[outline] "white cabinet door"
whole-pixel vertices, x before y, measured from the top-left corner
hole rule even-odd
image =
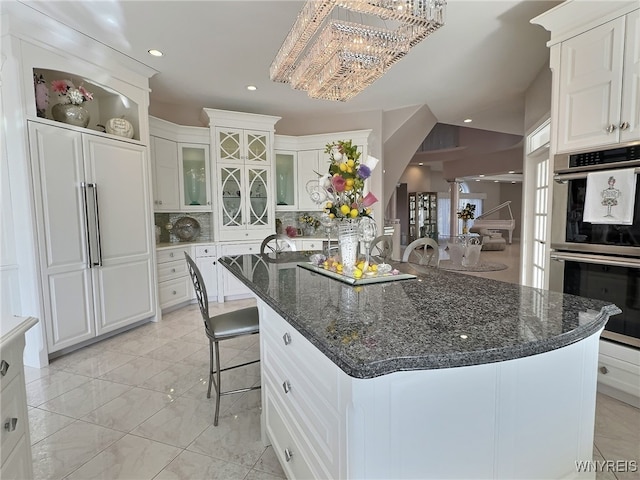
[[[209,146],[202,144],[194,144],[178,143],[178,158],[181,192],[180,210],[185,211],[211,211],[211,202]]]
[[[244,164],[244,130],[236,128],[226,128],[219,127],[215,128],[216,150],[216,162],[224,162]]]
[[[626,31],[625,35],[626,39],[624,65],[621,121],[620,129],[620,141],[624,142],[640,140],[640,9],[626,15]]]
[[[155,211],[178,211],[180,206],[179,174],[178,151],[176,142],[159,137],[151,136],[151,150],[154,178],[153,192],[154,204]]]
[[[252,130],[244,130],[244,161],[248,164],[271,165],[271,148],[269,139],[270,137],[269,132]]]
[[[88,135],[83,136],[87,176],[96,186],[97,191],[100,246],[102,267],[93,271],[98,278],[97,291],[100,299],[96,306],[98,335],[108,332],[153,315],[154,311],[154,297],[152,285],[153,269],[149,226],[152,222],[148,206],[149,190],[149,174],[145,147]]]
[[[247,166],[245,169],[245,191],[247,219],[247,229],[257,233],[262,232],[263,235],[252,235],[252,238],[263,238],[272,233],[272,229],[270,228],[272,212],[271,171],[270,167]]]
[[[567,152],[590,147],[614,144],[620,140],[618,126],[620,119],[625,18],[621,17],[570,39],[562,43],[560,57],[559,88],[558,152]]]
[[[36,211],[40,242],[40,257],[48,351],[53,352],[95,337],[95,324],[93,312],[92,282],[86,240],[87,236],[85,220],[83,191],[80,184],[85,180],[81,135],[74,131],[36,123],[29,123],[29,139],[35,179]]]

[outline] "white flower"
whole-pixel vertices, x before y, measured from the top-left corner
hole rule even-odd
[[[360,163],[365,165],[371,170],[369,171],[373,171],[377,165],[379,161],[380,160],[370,155],[368,155],[366,160],[360,162]]]
[[[69,102],[73,104],[78,105],[82,104],[84,100],[83,96],[79,90],[75,88],[70,88],[67,92],[67,96],[69,100]]]

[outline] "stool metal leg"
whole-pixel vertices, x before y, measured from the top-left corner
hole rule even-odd
[[[211,392],[212,380],[214,372],[213,367],[213,360],[214,362],[213,353],[213,343],[211,339],[209,339],[210,361],[209,375],[208,384],[207,398],[210,398]]]
[[[214,421],[214,426],[218,426],[219,411],[220,407],[221,389],[221,370],[220,365],[219,342],[215,340],[215,350],[216,372],[216,403]]]

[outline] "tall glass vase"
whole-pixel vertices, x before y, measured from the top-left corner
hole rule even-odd
[[[469,233],[468,228],[468,221],[467,219],[463,219],[463,221],[462,234],[466,234],[465,235]]]
[[[359,240],[358,225],[358,219],[344,219],[338,222],[338,239],[341,261],[345,269],[351,268],[355,265],[357,260]]]

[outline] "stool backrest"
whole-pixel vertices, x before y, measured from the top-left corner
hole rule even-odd
[[[260,252],[262,254],[274,253],[278,254],[284,251],[289,251],[296,252],[296,245],[290,238],[285,235],[279,234],[273,234],[266,237],[263,241],[261,245]]]
[[[407,247],[403,255],[402,262],[416,263],[420,265],[427,265],[439,267],[439,247],[436,241],[430,238],[420,238],[410,243]]]
[[[188,269],[188,270],[192,280],[195,294],[203,319],[206,329],[209,330],[208,324],[209,320],[208,298],[205,284],[200,271],[195,263],[189,255],[184,251]]]

